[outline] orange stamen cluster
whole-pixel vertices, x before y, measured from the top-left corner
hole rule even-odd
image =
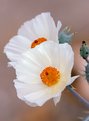
[[[40,75],[41,78],[43,83],[48,86],[52,86],[58,82],[60,78],[60,73],[56,68],[52,67],[48,67],[44,69]]]
[[[39,38],[35,40],[34,41],[31,46],[31,48],[33,48],[38,45],[42,43],[43,42],[47,41],[47,39],[43,37],[41,38]]]

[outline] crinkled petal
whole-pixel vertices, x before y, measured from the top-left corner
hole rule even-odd
[[[74,53],[70,45],[66,43],[64,44],[58,44],[51,41],[49,42],[44,42],[43,45],[42,43],[40,47],[37,47],[37,51],[40,51],[37,53],[41,53],[41,56],[43,53],[43,56],[40,57],[46,58],[45,61],[46,63],[46,60],[50,62],[50,66],[51,65],[55,67],[60,68],[58,69],[62,72],[68,71],[70,73],[73,67],[74,61]],[[36,51],[35,49],[34,51]]]
[[[72,78],[67,82],[67,86],[72,84],[79,76],[78,74],[77,76],[70,77]]]
[[[33,106],[36,105],[40,106],[42,105],[48,100],[52,98],[56,98],[54,100],[55,104],[59,101],[60,95],[60,93],[64,90],[71,75],[71,70],[73,66],[73,57],[74,55],[70,45],[66,44],[58,44],[54,42],[50,41],[47,41],[38,46],[33,49],[30,49],[24,53],[22,55],[16,64],[12,64],[15,65],[16,72],[17,78],[20,82],[19,85],[21,82],[29,85],[31,84],[32,85],[33,83],[33,88],[32,86],[29,86],[29,91],[28,89],[26,94],[25,92],[26,95],[23,95],[22,98],[24,101],[30,105],[32,104]],[[54,85],[51,87],[46,86],[42,81],[40,77],[40,73],[47,67],[49,67],[50,66],[55,67],[59,71],[61,75],[58,83]],[[41,85],[45,85],[40,90],[34,86],[34,84]],[[59,93],[59,97],[58,99],[56,95]],[[31,93],[30,88],[34,90]],[[19,96],[19,92],[18,90],[18,94]],[[22,92],[21,90],[20,94]]]
[[[19,98],[24,101],[29,105],[34,107],[37,106],[41,106],[46,102],[53,97],[55,105],[56,104],[57,104],[59,100],[59,96],[61,96],[59,94],[55,95],[56,96],[52,95],[52,94],[51,90],[46,86],[42,84],[38,83],[40,84],[35,83],[37,84],[33,83],[28,84],[18,81],[19,80],[14,80],[14,83],[16,90],[18,98]]]
[[[31,103],[30,104],[35,104],[39,106],[41,106],[50,99],[52,98],[51,92],[50,94],[48,89],[44,89],[46,90],[42,90],[28,94],[29,95],[24,96],[24,100],[28,100],[26,101]],[[33,105],[31,105],[31,106],[32,106]]]
[[[57,26],[57,32],[59,32],[61,28],[62,24],[61,21],[58,21]]]
[[[45,85],[44,85],[41,83],[34,83],[31,81],[31,83],[30,81],[30,78],[29,81],[30,83],[21,82],[22,81],[16,80],[14,80],[14,85],[16,89],[18,97],[22,99],[23,99],[23,96],[28,95],[28,94],[36,92],[42,90],[46,89]]]
[[[20,57],[20,55],[28,49],[31,43],[28,39],[19,35],[20,36],[14,36],[5,47],[4,50],[4,51],[9,59],[12,61],[17,61]]]
[[[58,43],[58,30],[55,24],[53,19],[50,14],[51,13],[43,13],[37,16],[33,19],[24,23],[24,26],[23,24],[19,30],[18,29],[18,34],[26,37],[32,41],[38,38],[43,37],[49,40],[57,41]]]
[[[61,96],[61,92],[57,94],[56,94],[54,98],[53,96],[53,100],[56,107],[57,104],[60,100]]]
[[[51,41],[47,41],[35,48],[27,51],[27,52],[23,54],[22,58],[18,61],[15,67],[17,76],[20,79],[18,80],[22,80],[24,81],[26,79],[28,83],[28,79],[29,79],[31,74],[35,74],[40,75],[40,74],[44,68],[45,68],[49,66],[51,66],[55,67],[62,73],[62,77],[60,82],[59,85],[60,88],[58,88],[62,90],[61,91],[65,88],[66,84],[69,79],[71,75],[71,70],[73,66],[73,52],[70,45],[66,44],[60,44],[60,45],[56,43]],[[32,76],[31,79],[34,80],[35,76]],[[37,78],[39,77],[36,78],[38,79],[41,77]],[[23,76],[24,75],[26,76]]]

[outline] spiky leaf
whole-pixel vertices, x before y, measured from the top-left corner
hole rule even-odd
[[[68,43],[73,39],[74,33],[71,33],[70,28],[69,27],[65,27],[59,34],[59,43]]]

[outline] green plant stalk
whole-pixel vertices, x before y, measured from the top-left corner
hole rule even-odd
[[[81,103],[85,104],[86,107],[89,108],[89,102],[84,98],[77,92],[73,89],[71,85],[67,86],[67,88],[73,95],[79,99]]]

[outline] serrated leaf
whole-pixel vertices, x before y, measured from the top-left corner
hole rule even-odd
[[[73,39],[74,33],[71,33],[70,28],[69,27],[65,27],[59,34],[59,43],[68,43]]]

